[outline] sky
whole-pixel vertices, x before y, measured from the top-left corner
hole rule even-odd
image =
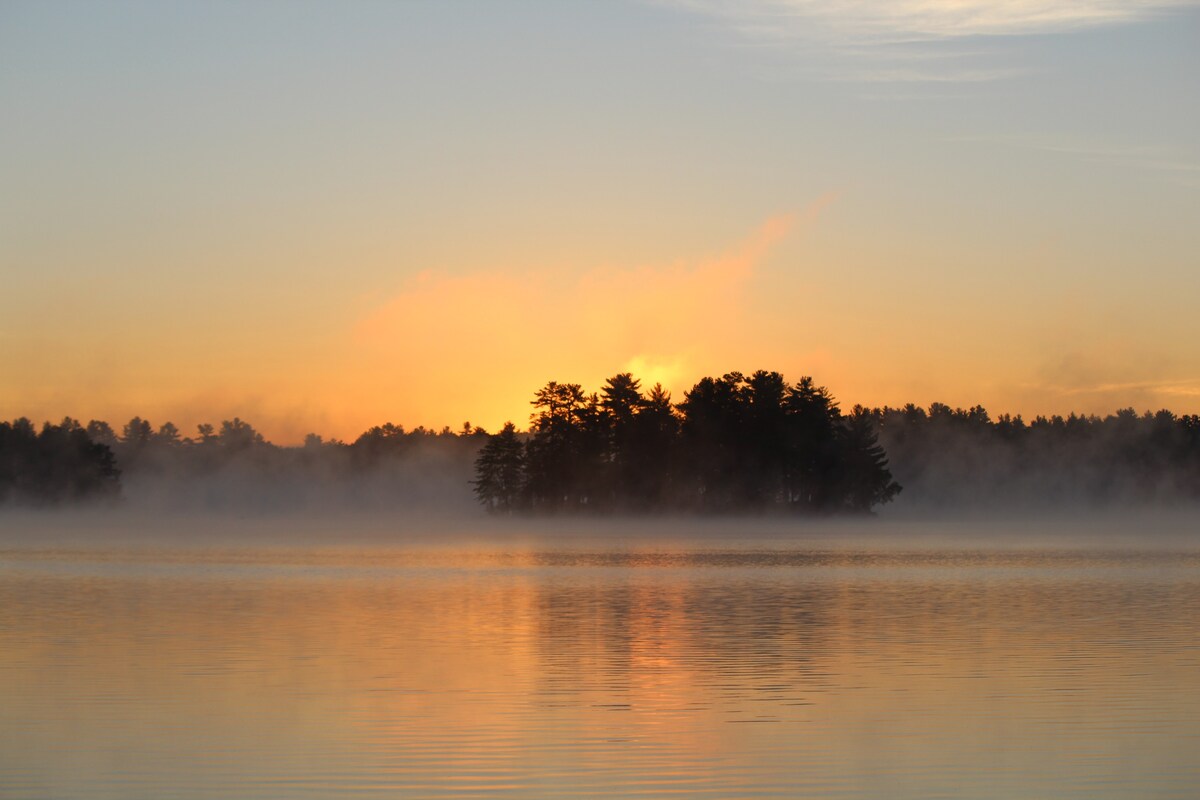
[[[0,19],[0,418],[173,421],[183,429],[240,415],[277,443],[296,443],[308,432],[347,439],[385,420],[411,427],[527,425],[533,391],[551,379],[595,387],[623,370],[682,395],[700,376],[769,368],[827,386],[843,405],[981,404],[994,414],[1108,413],[1123,407],[1200,414],[1200,3],[1120,0],[896,0],[612,0],[605,2],[3,2]]]

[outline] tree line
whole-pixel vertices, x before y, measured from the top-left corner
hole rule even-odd
[[[39,432],[28,419],[21,418],[11,422],[0,422],[0,503],[47,503],[70,502],[93,497],[113,497],[118,493],[120,473],[112,450],[104,444],[94,441],[76,420],[66,419],[60,425],[44,424]]]
[[[1129,407],[1103,417],[1095,415],[1038,416],[1026,422],[1021,415],[1002,414],[994,418],[981,406],[959,409],[935,402],[926,409],[913,405],[877,408],[865,413],[873,420],[898,476],[915,504],[931,507],[967,507],[985,509],[1193,503],[1200,498],[1200,416],[1163,411],[1138,413]]]
[[[777,510],[805,513],[866,512],[893,499],[902,488],[894,481],[875,431],[876,418],[859,406],[844,415],[828,390],[806,377],[791,385],[779,372],[759,371],[748,376],[738,372],[700,379],[677,404],[659,384],[644,393],[639,380],[624,372],[608,379],[599,392],[585,393],[580,384],[549,382],[535,393],[529,433],[521,434],[511,422],[485,443],[476,462],[474,486],[478,501],[491,511],[630,511],[679,510],[720,513]]]
[[[1200,416],[1123,409],[1106,416],[992,417],[983,407],[955,408],[943,405],[840,409],[830,392],[807,377],[791,384],[776,372],[703,378],[677,402],[659,385],[646,390],[630,373],[613,376],[594,394],[577,384],[550,382],[535,393],[526,431],[509,424],[493,435],[467,422],[457,429],[408,429],[392,422],[372,427],[348,442],[309,434],[300,446],[277,447],[242,418],[197,426],[189,437],[170,421],[157,426],[138,416],[116,428],[103,421],[34,424],[26,418],[0,423],[0,504],[40,505],[121,498],[156,508],[275,510],[328,508],[342,511],[417,508],[449,511],[471,506],[473,497],[494,512],[714,512],[768,511],[817,514],[868,511],[898,499],[905,508],[994,511],[1125,505],[1196,503],[1200,498]]]
[[[116,430],[106,421],[92,420],[85,425],[71,418],[37,427],[26,418],[0,423],[0,505],[46,505],[85,501],[110,501],[120,498],[130,485],[135,495],[166,490],[189,506],[256,505],[254,494],[268,490],[278,497],[265,505],[281,509],[290,499],[312,494],[314,503],[330,496],[330,489],[340,487],[340,502],[387,507],[379,495],[390,491],[398,502],[420,502],[426,485],[407,489],[394,485],[405,476],[397,473],[389,483],[380,477],[404,462],[423,461],[443,483],[453,479],[466,487],[470,465],[486,432],[465,422],[459,431],[404,427],[390,422],[372,427],[349,443],[309,433],[300,447],[280,447],[268,441],[253,425],[239,418],[198,425],[193,436],[187,436],[171,421],[158,426],[137,416]]]

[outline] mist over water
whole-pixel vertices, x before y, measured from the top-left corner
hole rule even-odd
[[[610,795],[920,797],[1189,797],[1200,776],[1194,755],[1200,736],[1200,658],[1194,635],[1200,616],[1200,549],[1193,515],[1137,515],[1032,521],[675,519],[613,521],[384,514],[340,520],[322,515],[153,514],[123,508],[106,513],[5,514],[0,546],[0,797],[553,797]]]
[[[356,463],[351,455],[336,448],[256,448],[227,455],[211,464],[196,464],[171,453],[152,453],[142,463],[134,462],[124,477],[122,504],[137,510],[161,512],[297,515],[314,513],[377,514],[386,512],[416,514],[472,513],[476,505],[471,489],[473,444],[453,441],[449,444],[416,443],[397,456]]]
[[[466,422],[458,432],[378,424],[348,443],[309,434],[301,447],[277,447],[241,418],[197,426],[197,437],[186,437],[169,421],[155,428],[139,416],[124,424],[120,437],[106,421],[44,423],[39,430],[28,418],[0,422],[0,505],[43,506],[114,502],[161,512],[306,513],[463,512],[477,503],[498,515],[743,514],[809,516],[866,515],[897,504],[903,513],[1075,513],[1089,510],[1182,509],[1200,504],[1200,416],[1124,408],[1109,416],[996,417],[980,406],[953,408],[943,405],[842,409],[830,392],[807,375],[790,384],[780,372],[757,371],[702,378],[676,403],[660,383],[648,390],[628,371],[610,377],[598,391],[587,393],[580,384],[551,381],[535,392],[528,431],[509,423],[493,435]]]

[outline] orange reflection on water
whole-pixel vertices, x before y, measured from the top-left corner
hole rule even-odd
[[[517,548],[510,552],[318,553],[93,560],[81,554],[8,557],[0,574],[1,778],[31,794],[85,796],[90,785],[137,797],[171,786],[182,797],[237,789],[239,796],[289,796],[296,787],[319,794],[560,796],[597,793],[789,796],[836,791],[862,797],[994,792],[1016,797],[1054,780],[1119,796],[1139,787],[1170,788],[1199,776],[1190,756],[1200,714],[1194,627],[1200,603],[1194,557],[1136,562],[1003,556],[964,559],[812,557],[774,553],[548,552]]]

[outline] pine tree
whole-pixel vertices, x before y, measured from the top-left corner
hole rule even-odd
[[[863,513],[869,512],[873,506],[890,502],[902,489],[893,479],[884,449],[880,446],[874,429],[875,421],[871,413],[860,406],[856,406],[839,431],[839,441],[841,453],[838,487],[838,493],[841,507],[846,510]]]
[[[490,436],[480,452],[475,465],[474,491],[480,503],[492,513],[509,513],[522,504],[525,487],[525,468],[524,449],[517,435],[513,424],[509,421],[498,434]]]

